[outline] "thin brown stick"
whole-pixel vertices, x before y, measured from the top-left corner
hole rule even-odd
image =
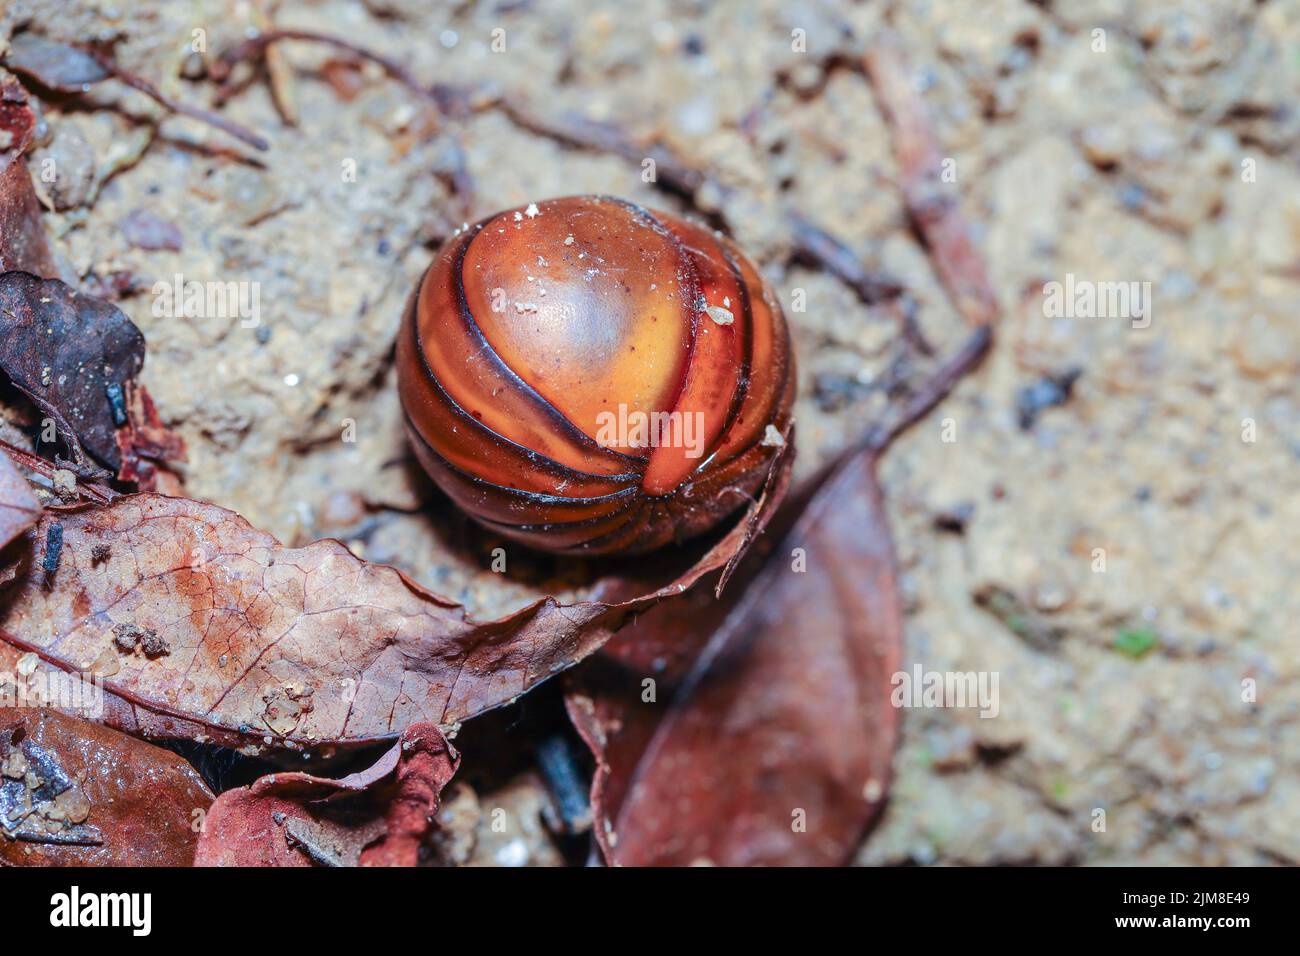
[[[972,326],[991,325],[1000,311],[982,260],[971,239],[969,228],[954,194],[942,188],[941,169],[944,158],[932,128],[925,103],[917,91],[896,38],[886,36],[874,43],[864,56],[864,66],[893,135],[894,150],[899,169],[900,182],[908,212],[926,244],[937,275],[959,312]]]
[[[389,57],[342,38],[313,31],[283,28],[276,28],[250,38],[223,52],[212,68],[213,78],[224,87],[228,89],[229,77],[236,63],[263,58],[269,46],[284,40],[296,40],[326,44],[346,51],[377,64],[389,75],[423,97],[437,103],[438,99],[434,90],[422,84],[404,65]],[[224,98],[224,94],[219,93],[219,97]]]
[[[883,452],[905,431],[932,411],[964,377],[977,367],[989,351],[993,338],[991,325],[984,324],[976,327],[952,356],[943,362],[895,416],[883,423],[872,427],[857,445],[875,454]]]
[[[905,291],[882,304],[882,308],[894,318],[900,329],[905,340],[922,355],[929,357],[935,355],[935,350],[921,328],[917,320],[918,305],[916,299]]]
[[[660,145],[639,143],[618,126],[571,113],[543,117],[527,103],[511,97],[502,97],[496,104],[516,125],[531,132],[575,147],[617,155],[638,164],[647,159],[654,160],[656,184],[691,199],[705,184],[713,184],[723,196],[731,190],[710,178],[707,172],[694,167]]]
[[[264,59],[268,81],[273,100],[285,124],[289,126],[296,126],[299,120],[293,74],[281,50],[272,47],[266,49]],[[274,29],[271,12],[268,8],[268,0],[255,0],[252,10],[252,18],[257,28],[264,31]]]
[[[403,64],[388,56],[340,37],[314,31],[286,28],[275,28],[254,36],[222,52],[212,67],[211,76],[219,84],[217,98],[223,102],[238,89],[233,80],[234,67],[242,62],[264,59],[269,66],[273,46],[282,41],[298,41],[318,43],[331,46],[377,64],[391,77],[432,105],[445,115],[463,117],[469,115],[471,92],[463,88],[440,85],[426,86]],[[454,132],[450,135],[453,152],[452,170],[442,178],[459,202],[458,218],[467,218],[472,208],[475,188],[459,138]]]
[[[100,51],[90,50],[91,55],[105,71],[128,86],[146,95],[170,111],[191,117],[221,130],[250,146],[263,151],[269,149],[269,141],[245,127],[215,112],[176,100],[163,93],[149,81],[123,68],[110,56]]]
[[[789,217],[796,253],[810,259],[853,290],[865,305],[877,305],[897,297],[903,290],[902,284],[891,276],[869,272],[846,244],[810,221],[800,213],[792,212]]]
[[[520,128],[574,147],[617,155],[637,164],[651,158],[655,163],[656,183],[691,200],[697,191],[708,185],[724,198],[731,190],[713,178],[705,171],[694,167],[666,148],[655,144],[641,144],[617,126],[570,113],[544,118],[522,101],[504,96],[495,104]],[[843,282],[867,305],[877,305],[898,297],[903,285],[891,276],[867,271],[848,246],[798,212],[787,212],[795,253],[815,264]],[[914,343],[917,337],[904,325],[905,332]]]
[[[56,471],[61,470],[59,465],[31,452],[0,439],[0,449],[19,465],[52,480]],[[82,479],[77,482],[78,496],[103,504],[119,496],[117,492],[106,486]]]

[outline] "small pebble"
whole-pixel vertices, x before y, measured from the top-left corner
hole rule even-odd
[[[77,479],[75,473],[66,469],[58,469],[54,472],[53,479],[54,491],[62,499],[67,500],[77,497]]]

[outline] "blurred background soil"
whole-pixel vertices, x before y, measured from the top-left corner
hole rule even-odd
[[[757,259],[788,309],[799,359],[798,477],[805,477],[920,381],[933,361],[905,343],[890,315],[865,308],[841,282],[792,258],[788,212],[794,209],[847,242],[867,265],[897,275],[918,302],[917,324],[942,357],[965,333],[905,218],[889,135],[859,64],[861,52],[887,22],[901,35],[1004,310],[993,352],[982,369],[888,453],[881,471],[904,573],[909,667],[1000,673],[1000,712],[909,710],[888,811],[859,853],[860,863],[1300,863],[1300,594],[1294,530],[1300,526],[1300,323],[1300,2],[934,0],[922,3],[671,2],[342,0],[266,3],[219,0],[30,0],[6,5],[0,41],[26,22],[60,39],[118,38],[118,61],[186,101],[208,103],[213,89],[188,51],[196,27],[216,53],[269,23],[341,35],[407,64],[424,83],[470,84],[525,97],[547,112],[573,110],[668,146],[726,186],[694,197]],[[298,124],[288,126],[261,80],[233,98],[224,112],[272,141],[262,155],[113,83],[41,103],[46,127],[30,165],[52,156],[64,174],[41,197],[66,277],[85,283],[128,272],[136,283],[118,304],[148,336],[145,380],[165,420],[189,442],[186,493],[233,509],[290,544],[329,535],[488,615],[558,583],[546,562],[488,598],[490,540],[469,533],[412,465],[401,429],[390,352],[403,303],[440,239],[461,222],[548,196],[604,191],[670,210],[690,207],[644,181],[636,163],[569,147],[520,129],[499,109],[448,121],[377,68],[324,45],[282,43]],[[443,815],[468,829],[494,806],[512,806],[522,829],[446,850],[457,862],[559,863],[537,820],[545,797],[527,770],[495,793],[454,786]],[[1087,280],[1151,282],[1153,320],[1046,318],[1042,285],[1070,274]],[[183,279],[260,283],[261,325],[155,316],[152,284]],[[179,229],[180,249],[137,249],[123,221],[145,209]],[[467,211],[445,185],[456,166],[455,136],[477,188]],[[796,289],[806,293],[807,311],[790,311]]]

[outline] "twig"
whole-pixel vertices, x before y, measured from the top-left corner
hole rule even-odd
[[[218,84],[217,99],[224,102],[237,88],[233,82],[233,69],[238,63],[263,58],[269,59],[273,45],[285,40],[311,42],[332,46],[379,65],[388,75],[432,105],[444,115],[463,117],[469,115],[471,94],[467,89],[442,85],[425,86],[407,67],[390,57],[340,37],[314,31],[284,28],[277,28],[258,34],[224,51],[212,66],[209,74]],[[459,218],[467,218],[472,207],[475,188],[459,137],[451,132],[452,170],[443,177],[460,204]]]
[[[280,50],[273,48],[266,48],[264,59],[268,81],[274,102],[287,126],[297,126],[298,116],[292,71]],[[258,29],[265,31],[273,29],[271,14],[267,8],[267,0],[256,0],[252,9],[252,18]]]
[[[977,367],[991,347],[999,307],[983,261],[971,239],[969,227],[954,196],[940,191],[943,158],[924,103],[912,84],[897,38],[885,35],[864,54],[864,66],[892,132],[901,185],[908,212],[926,246],[937,275],[958,311],[974,329],[960,348],[940,366],[892,419],[870,429],[856,447],[877,455],[939,404],[960,380]],[[826,258],[839,265],[852,258],[837,255]]]
[[[522,101],[502,96],[496,105],[520,128],[575,147],[617,155],[636,163],[651,159],[655,162],[656,184],[691,201],[704,186],[710,186],[724,199],[731,190],[704,171],[693,166],[663,146],[640,144],[617,126],[570,113],[555,117],[541,117]],[[815,264],[846,284],[868,307],[888,302],[903,293],[903,286],[892,276],[867,271],[849,247],[800,213],[787,212],[795,254]],[[926,355],[933,353],[905,309],[895,312],[909,341]]]
[[[215,112],[178,101],[163,93],[149,81],[123,68],[108,54],[93,49],[88,51],[105,71],[128,86],[146,95],[170,111],[191,117],[221,130],[250,146],[263,151],[269,149],[269,141],[243,126]]]
[[[262,58],[270,46],[283,40],[297,40],[327,44],[349,52],[359,57],[376,63],[392,77],[423,97],[438,104],[434,89],[425,86],[403,65],[389,57],[342,38],[313,31],[276,28],[250,38],[223,52],[212,67],[212,77],[224,88],[217,95],[222,100],[228,95],[230,74],[238,62]]]
[[[905,291],[897,297],[883,303],[882,308],[893,316],[900,328],[905,341],[923,355],[929,358],[935,354],[935,349],[923,332],[917,320],[917,303],[914,297]]]
[[[857,444],[857,448],[876,454],[883,452],[905,431],[928,414],[948,395],[958,382],[977,367],[989,350],[993,338],[991,326],[984,324],[976,327],[954,354],[941,365],[891,420],[872,427]]]
[[[888,36],[873,44],[864,56],[864,65],[892,134],[900,181],[908,212],[927,246],[937,274],[953,303],[969,324],[976,326],[992,324],[1000,311],[982,260],[971,241],[970,231],[954,195],[941,189],[942,155],[924,103],[914,87],[896,38]]]
[[[573,749],[567,737],[559,733],[554,733],[537,742],[535,753],[538,765],[553,801],[559,827],[568,835],[580,834],[590,830],[592,823],[592,815],[586,786]]]
[[[16,463],[53,481],[55,472],[61,470],[60,466],[46,459],[12,444],[0,438],[0,448]],[[108,502],[119,496],[118,492],[95,482],[80,480],[77,484],[78,494],[82,497],[103,504]]]
[[[795,256],[809,261],[841,281],[852,290],[863,304],[869,307],[882,306],[896,321],[905,341],[923,355],[931,356],[935,352],[916,322],[916,303],[906,292],[900,281],[885,273],[868,271],[848,245],[810,221],[799,212],[792,211],[786,214],[791,225]]]
[[[724,196],[731,190],[717,182],[704,171],[693,167],[661,145],[639,143],[617,126],[572,113],[549,117],[540,116],[526,102],[503,96],[496,104],[517,126],[539,135],[581,148],[618,155],[636,164],[650,158],[655,163],[656,184],[690,199],[706,184],[711,184]]]
[[[902,283],[890,276],[868,272],[851,249],[844,243],[810,221],[799,212],[789,214],[796,253],[813,261],[852,289],[865,305],[876,305],[897,297],[903,290]]]

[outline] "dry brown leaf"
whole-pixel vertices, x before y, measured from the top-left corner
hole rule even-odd
[[[591,791],[595,834],[608,862],[623,865],[837,865],[849,858],[884,801],[898,730],[897,710],[890,703],[891,677],[900,667],[902,629],[892,546],[871,452],[859,452],[841,464],[811,498],[789,532],[764,560],[752,554],[723,601],[697,600],[703,590],[654,608],[623,632],[570,679],[569,713],[599,762]]]
[[[79,293],[58,279],[44,280],[20,271],[0,273],[0,370],[55,423],[77,466],[91,467],[82,449],[100,463],[115,470],[122,464],[115,431],[126,422],[124,400],[126,385],[137,377],[144,363],[145,343],[143,335],[120,310],[110,304]],[[112,402],[113,394],[124,404],[115,409]]]
[[[393,568],[361,561],[336,540],[287,549],[231,511],[195,501],[150,494],[123,496],[107,503],[49,510],[28,537],[21,564],[12,583],[0,589],[0,667],[33,652],[45,668],[76,672],[95,668],[110,691],[105,722],[131,733],[205,741],[252,749],[355,745],[392,738],[414,723],[428,722],[447,727],[505,703],[598,649],[630,615],[683,590],[739,555],[785,487],[784,459],[761,496],[728,534],[682,571],[688,552],[672,554],[656,583],[648,560],[632,597],[617,602],[540,600],[498,621],[473,621],[461,606],[423,589]],[[46,541],[56,525],[63,542],[56,570],[50,571]]]
[[[192,767],[173,753],[90,722],[41,708],[13,708],[0,713],[0,830],[0,865],[99,866],[189,866],[198,840],[198,823],[214,797]]]

